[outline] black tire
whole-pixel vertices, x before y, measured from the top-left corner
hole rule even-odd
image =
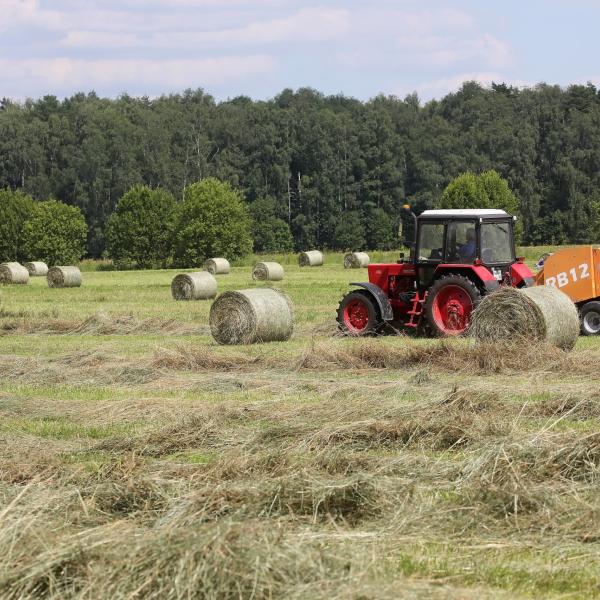
[[[448,328],[444,328],[436,316],[436,301],[439,295],[446,291],[451,285],[455,288],[460,288],[470,300],[471,306],[471,311],[475,308],[481,300],[482,296],[480,291],[476,285],[468,278],[464,276],[455,274],[450,274],[442,276],[434,282],[428,291],[428,296],[426,301],[424,310],[427,328],[430,335],[437,337],[448,337],[462,334],[467,330],[470,320],[470,312],[467,319],[458,319],[458,321],[466,321],[466,326],[456,329],[456,332]]]
[[[368,292],[360,290],[352,292],[346,295],[341,301],[337,310],[337,320],[339,328],[345,335],[354,336],[362,336],[373,335],[377,333],[381,326],[381,319],[379,309],[373,297]],[[363,305],[365,312],[365,318],[361,320],[364,322],[364,327],[352,327],[348,312],[352,305],[359,305]]]
[[[581,331],[582,335],[587,336],[600,335],[600,301],[591,301],[586,303],[581,307],[580,311]]]

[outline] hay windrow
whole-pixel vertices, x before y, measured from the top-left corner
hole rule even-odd
[[[366,268],[370,263],[370,259],[368,254],[364,252],[353,252],[347,253],[344,257],[344,269],[355,268]]]
[[[31,276],[46,276],[49,270],[47,265],[45,262],[37,261],[30,262],[24,263],[25,269],[26,267],[30,275]]]
[[[268,288],[252,289],[228,292],[220,295],[211,307],[209,321],[212,335],[219,344],[245,344],[275,341],[285,341],[291,337],[293,329],[293,308],[290,298],[281,291]]]
[[[320,266],[324,264],[324,260],[323,253],[318,250],[310,250],[312,251],[301,252],[298,258],[299,264],[300,267],[313,266]]]
[[[172,297],[176,300],[189,300],[210,299],[216,297],[217,293],[217,282],[214,276],[210,273],[206,271],[176,275],[172,281],[171,286]]]
[[[537,287],[518,289],[510,287],[505,287],[485,297],[474,312],[469,332],[477,341],[527,344],[533,342],[546,342],[565,350],[573,349],[579,334],[579,319],[576,307],[567,295],[554,288],[538,286]]]
[[[278,262],[259,262],[254,267],[252,273],[252,279],[259,281],[281,281],[284,277],[284,269]]]
[[[29,271],[24,266],[17,262],[7,262],[0,264],[0,284],[27,284],[29,280]]]
[[[49,269],[47,275],[47,280],[49,288],[61,288],[80,287],[82,283],[82,278],[80,269],[75,266],[56,266]]]
[[[225,258],[221,257],[216,257],[205,260],[204,267],[211,275],[224,274],[230,274],[230,265],[229,261]]]

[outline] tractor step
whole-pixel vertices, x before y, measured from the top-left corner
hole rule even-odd
[[[412,300],[412,306],[410,310],[406,314],[410,315],[410,318],[406,324],[407,327],[416,328],[419,326],[422,315],[424,311],[424,304],[427,297],[427,292],[425,291],[422,295],[417,291]]]

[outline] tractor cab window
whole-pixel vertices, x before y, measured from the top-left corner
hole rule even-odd
[[[441,261],[443,258],[444,234],[444,223],[426,223],[421,223],[419,230],[418,261]]]
[[[453,221],[448,224],[446,243],[446,260],[450,262],[467,264],[471,264],[477,258],[476,229],[474,221]]]
[[[511,228],[511,224],[506,222],[499,223],[483,223],[481,227],[481,258],[484,264],[505,263],[511,263],[514,259],[514,252],[512,244]]]

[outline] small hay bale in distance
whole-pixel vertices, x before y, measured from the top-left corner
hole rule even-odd
[[[253,280],[262,281],[281,281],[284,277],[284,269],[278,262],[266,262],[260,262],[255,265],[252,272],[252,276]]]
[[[545,342],[565,350],[570,350],[575,346],[580,330],[579,318],[577,308],[568,296],[556,288],[543,286],[537,286],[528,288],[520,288],[504,287],[484,298],[474,312],[469,332],[478,342],[520,343]]]
[[[29,271],[24,266],[17,262],[6,262],[0,264],[0,284],[27,284],[29,280]]]
[[[206,271],[196,272],[176,275],[172,281],[171,286],[172,297],[176,300],[193,300],[210,299],[216,297],[217,293],[217,282],[214,276],[210,273]]]
[[[65,288],[80,287],[82,283],[82,277],[80,269],[75,266],[54,266],[49,269],[47,275],[47,283],[50,288]]]
[[[24,267],[28,270],[30,276],[46,276],[48,272],[48,267],[45,262],[37,261],[29,262],[24,263]]]
[[[313,250],[300,253],[298,260],[300,267],[312,266],[319,266],[323,265],[324,261],[323,253],[318,250]]]
[[[230,274],[230,265],[229,261],[225,258],[219,257],[211,258],[206,260],[204,264],[204,268],[212,275],[226,274]]]
[[[276,341],[286,341],[291,337],[293,330],[293,306],[289,297],[279,290],[271,288],[255,288],[243,290],[226,292],[220,295],[211,306],[209,317],[209,322],[212,335],[218,343],[227,345],[238,344],[249,344]]]
[[[363,252],[353,252],[347,253],[344,257],[344,269],[355,268],[366,268],[370,263],[370,259],[367,253]]]

